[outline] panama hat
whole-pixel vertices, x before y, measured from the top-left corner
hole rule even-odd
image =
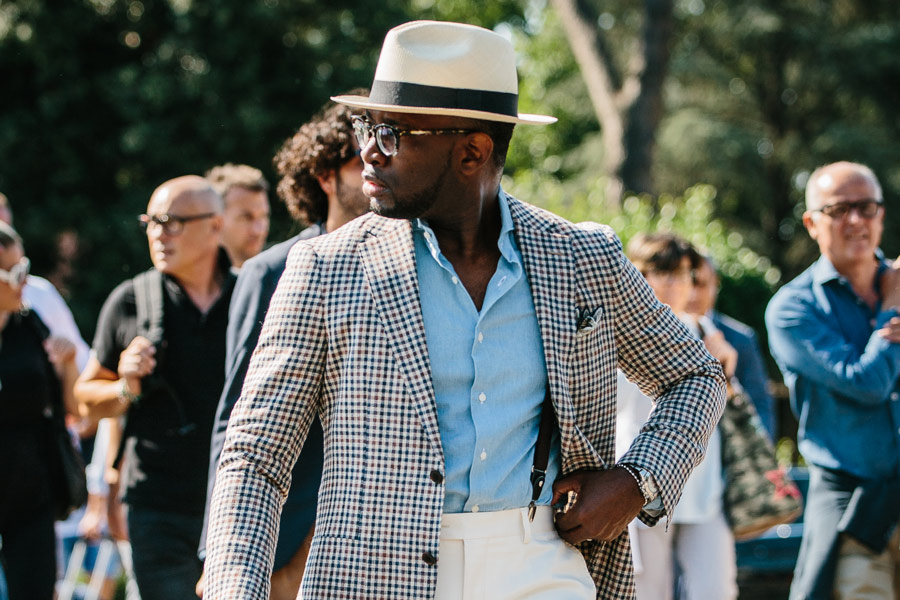
[[[391,112],[454,116],[521,124],[548,124],[556,121],[556,117],[518,113],[518,89],[515,52],[510,42],[500,35],[484,28],[466,24],[430,21],[413,21],[391,29],[385,38],[369,96],[344,95],[332,97],[333,101],[353,107]]]

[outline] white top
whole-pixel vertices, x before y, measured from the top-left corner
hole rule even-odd
[[[82,337],[75,322],[72,314],[65,301],[54,286],[46,279],[32,275],[28,275],[23,292],[23,298],[26,304],[36,313],[49,329],[52,335],[64,338],[73,342],[76,347],[76,362],[79,372],[83,370],[87,363],[90,349]]]
[[[702,523],[713,519],[722,509],[722,498],[724,487],[722,476],[721,447],[721,436],[717,426],[709,439],[705,459],[692,472],[685,485],[676,509],[669,519],[674,523]],[[617,371],[618,382],[617,405],[616,449],[617,460],[627,451],[654,407],[653,401],[642,393],[636,385],[627,380],[622,371]],[[679,315],[683,322],[697,335],[699,331],[692,317],[685,315]],[[707,332],[716,331],[715,327],[707,317],[701,317],[703,329]]]

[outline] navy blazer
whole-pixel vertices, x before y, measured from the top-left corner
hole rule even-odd
[[[723,334],[727,342],[733,346],[738,354],[735,376],[751,400],[771,440],[776,441],[776,430],[774,402],[768,390],[768,378],[755,333],[751,327],[733,318],[713,310],[710,315],[714,324]]]
[[[325,233],[323,225],[315,224],[305,229],[299,234],[270,248],[245,262],[240,271],[231,300],[226,338],[226,382],[218,404],[211,442],[207,500],[199,552],[200,558],[205,558],[206,536],[209,514],[209,502],[212,495],[216,471],[232,409],[240,396],[250,359],[257,344],[268,307],[284,269],[289,251],[297,241],[316,237]],[[315,519],[318,490],[321,477],[323,459],[321,426],[317,419],[310,430],[310,442],[305,446],[301,459],[296,462],[292,472],[292,484],[281,514],[280,531],[273,568],[277,569],[286,564],[300,547]]]

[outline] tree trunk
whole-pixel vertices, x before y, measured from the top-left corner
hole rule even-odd
[[[645,0],[644,34],[639,54],[631,59],[632,72],[620,77],[609,55],[604,49],[595,16],[583,0],[550,0],[566,32],[575,58],[578,63],[602,131],[604,152],[602,168],[607,178],[606,202],[614,206],[620,205],[624,191],[653,192],[652,161],[657,129],[663,114],[662,89],[669,61],[669,44],[673,27],[673,0]]]

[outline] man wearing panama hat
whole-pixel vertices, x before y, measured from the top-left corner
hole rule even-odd
[[[421,21],[398,26],[387,34],[369,96],[338,96],[334,100],[367,111],[354,124],[365,162],[363,187],[373,211],[328,236],[294,246],[275,295],[228,430],[217,477],[208,541],[206,598],[265,598],[280,504],[290,485],[289,474],[315,414],[320,417],[325,435],[325,457],[316,527],[301,591],[302,598],[525,599],[631,598],[633,587],[626,524],[637,515],[651,523],[672,512],[688,474],[699,460],[724,403],[722,368],[665,307],[657,302],[638,272],[623,257],[619,241],[607,226],[575,225],[505,194],[499,182],[514,124],[551,124],[553,117],[518,114],[515,54],[504,37],[471,25]],[[615,377],[617,366],[657,400],[657,408],[627,454],[614,463]]]

